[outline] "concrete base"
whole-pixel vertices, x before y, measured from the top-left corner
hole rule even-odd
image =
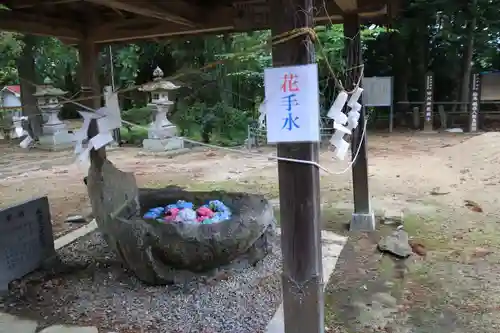
[[[53,151],[57,151],[69,149],[74,149],[75,139],[75,135],[65,131],[63,132],[59,132],[52,135],[43,135],[39,138],[39,142],[37,148]]]
[[[375,215],[372,211],[371,213],[365,214],[357,213],[353,213],[351,222],[350,227],[350,231],[355,231],[368,232],[375,231],[376,227],[376,222]]]
[[[184,140],[179,137],[171,137],[173,138],[159,139],[147,139],[143,140],[143,146],[144,150],[151,152],[162,152],[171,151],[184,148]]]
[[[159,151],[161,152],[149,151],[144,150],[138,152],[137,156],[147,156],[162,157],[166,157],[171,158],[175,156],[187,153],[194,151],[193,150],[189,148],[184,148],[180,149],[165,151]]]

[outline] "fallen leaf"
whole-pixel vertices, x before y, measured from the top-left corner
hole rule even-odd
[[[476,202],[469,200],[464,200],[465,204],[465,206],[471,210],[472,211],[481,213],[483,210]]]
[[[430,194],[435,196],[442,195],[446,195],[450,193],[451,192],[441,192],[439,187],[435,187],[437,188],[433,188],[430,192]]]
[[[476,257],[485,257],[487,255],[492,253],[493,251],[490,250],[485,248],[480,247],[476,247],[473,253],[473,256]]]
[[[409,244],[412,249],[413,252],[418,255],[421,256],[425,257],[427,253],[427,251],[424,245],[420,243],[418,243],[414,241],[409,241]]]

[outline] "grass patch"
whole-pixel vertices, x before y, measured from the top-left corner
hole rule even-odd
[[[347,209],[341,209],[334,207],[330,206],[326,206],[321,208],[321,213],[322,229],[325,230],[334,232],[338,234],[345,235],[348,233],[350,221],[352,215],[352,211]]]
[[[264,183],[256,179],[235,180],[231,180],[215,182],[203,182],[199,181],[195,182],[190,181],[188,182],[183,182],[179,180],[173,180],[169,182],[153,183],[147,183],[148,187],[156,188],[160,188],[173,185],[181,186],[191,191],[216,191],[239,192],[255,193],[264,195],[268,199],[273,199],[278,197],[279,193],[277,183],[268,182]]]
[[[226,180],[228,181],[216,182],[200,182],[187,184],[186,188],[192,191],[216,191],[214,190],[233,192],[240,192],[255,193],[264,195],[268,199],[273,199],[278,197],[279,193],[278,189],[278,185],[273,183],[262,183],[256,180]]]
[[[331,303],[326,302],[325,305],[325,309],[324,313],[325,319],[325,327],[329,328],[328,329],[328,332],[339,333],[353,333],[355,332],[350,332],[344,325],[341,320],[338,316],[336,311],[328,306]]]
[[[421,243],[430,250],[435,251],[447,251],[455,248],[455,245],[451,236],[447,232],[444,218],[437,215],[433,216],[411,215],[407,215],[404,219],[404,230],[408,232],[409,236]]]
[[[349,222],[350,222],[349,217],[351,213],[347,210],[336,209],[331,207],[322,208],[321,213],[321,221],[323,230],[332,231],[338,234],[345,234],[348,232]],[[278,225],[280,224],[280,207],[274,207],[274,212]]]

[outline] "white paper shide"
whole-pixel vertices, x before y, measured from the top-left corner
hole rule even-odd
[[[334,128],[335,132],[330,140],[330,142],[335,148],[336,157],[341,160],[344,160],[350,146],[350,145],[344,138],[346,134],[351,135],[353,130],[357,128],[360,116],[360,112],[362,107],[360,103],[358,102],[364,89],[358,87],[349,95],[346,91],[342,91],[338,94],[327,115],[330,119],[334,120]],[[349,109],[346,115],[343,111],[346,104]]]
[[[113,129],[119,128],[121,120],[117,120],[116,112],[108,107],[103,107],[94,112],[79,111],[79,112],[83,119],[82,127],[75,132],[76,143],[74,152],[77,156],[76,163],[85,168],[89,165],[89,154],[92,149],[98,150],[113,142],[114,140],[112,134]],[[88,131],[90,124],[93,119],[96,120],[98,128],[98,134],[91,138],[88,138]]]
[[[319,142],[320,138],[319,117],[319,102],[318,71],[316,63],[307,65],[273,68],[266,69],[264,74],[265,92],[266,101],[260,110],[261,116],[265,114],[265,119],[267,131],[267,139],[268,143],[292,142]],[[259,120],[263,124],[263,118]]]

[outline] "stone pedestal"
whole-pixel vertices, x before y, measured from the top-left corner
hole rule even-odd
[[[56,110],[50,110],[46,112],[48,116],[48,120],[47,121],[43,126],[43,134],[46,135],[53,135],[59,132],[67,132],[67,129],[65,124],[59,119],[58,114],[59,110],[55,109]]]
[[[145,139],[143,142],[143,147],[146,151],[153,152],[165,152],[180,149],[184,149],[184,140],[180,137],[170,137],[172,138],[156,139]]]
[[[48,111],[47,110],[48,119],[47,123],[43,124],[43,135],[39,139],[39,148],[54,151],[56,151],[68,149],[72,149],[76,140],[74,134],[69,132],[65,124],[59,119],[58,114],[58,110],[53,109]]]
[[[74,149],[74,144],[76,140],[74,134],[70,133],[66,130],[62,130],[52,134],[44,134],[39,137],[39,148],[54,151],[69,149]]]
[[[174,125],[170,124],[166,126],[160,126],[155,123],[151,123],[149,127],[148,132],[148,139],[159,139],[163,138],[176,137],[177,135],[177,127]]]

